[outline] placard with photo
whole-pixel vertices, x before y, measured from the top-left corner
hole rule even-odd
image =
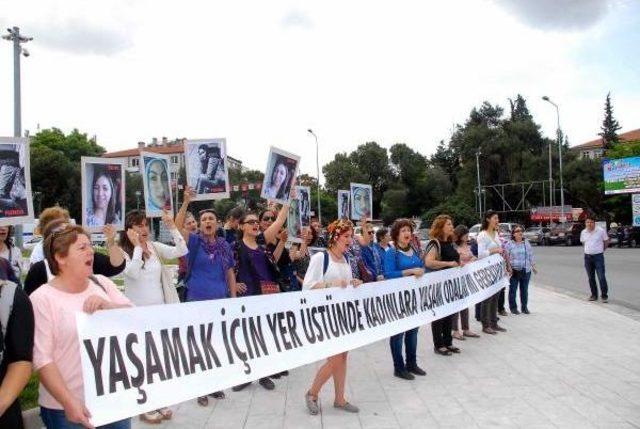
[[[140,151],[140,170],[143,180],[143,188],[146,216],[151,218],[156,217],[162,217],[164,209],[173,213],[173,207],[172,192],[170,180],[170,165],[168,156],[151,152]]]
[[[29,223],[34,221],[33,199],[31,187],[29,138],[22,138],[0,137],[0,226]]]
[[[289,209],[289,213],[287,219],[287,225],[288,241],[295,243],[302,243],[302,229],[299,206],[301,202],[296,198],[292,198],[290,202]]]
[[[309,227],[311,222],[311,192],[310,187],[304,186],[296,186],[297,199],[299,203],[299,208],[301,225],[304,229],[304,227]]]
[[[230,192],[227,157],[226,139],[222,138],[216,138],[214,139],[207,139],[189,140],[185,142],[184,147],[187,181],[187,185],[193,188],[196,193],[194,200],[214,200],[218,199],[229,198]]]
[[[300,158],[301,157],[271,146],[270,150],[262,188],[261,197],[270,201],[274,201],[283,204],[287,203],[290,198],[291,189],[297,175]]]
[[[90,232],[101,232],[104,226],[108,224],[115,226],[117,230],[124,230],[125,198],[125,173],[126,159],[118,158],[104,158],[82,157],[81,162],[82,196],[82,226]]]
[[[351,198],[351,220],[359,220],[364,217],[371,219],[373,214],[372,205],[372,189],[371,185],[355,183],[350,183]]]
[[[338,219],[349,219],[350,207],[350,190],[338,190]]]

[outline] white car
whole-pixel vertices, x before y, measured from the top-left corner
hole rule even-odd
[[[42,242],[42,237],[40,236],[35,236],[23,243],[23,248],[26,250],[33,250],[33,249],[38,243]]]
[[[481,229],[481,224],[475,224],[469,229],[469,233],[468,236],[469,242],[474,242],[476,239]]]

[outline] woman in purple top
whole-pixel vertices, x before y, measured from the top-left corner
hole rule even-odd
[[[270,243],[274,242],[278,233],[286,221],[290,205],[285,204],[280,210],[276,219],[269,227],[262,232],[260,231],[258,215],[251,213],[247,213],[240,220],[240,228],[241,238],[236,245],[236,274],[239,284],[246,286],[246,295],[262,295],[262,285],[270,284],[277,285],[278,270],[272,254],[268,251],[265,244],[259,244],[257,238],[261,233],[264,237],[264,241],[259,241],[263,243]],[[275,386],[272,380],[268,377],[259,379],[259,385],[268,390],[273,390]],[[251,383],[244,383],[233,387],[232,391],[240,391]],[[294,191],[292,191],[292,198],[295,198]]]
[[[238,287],[235,276],[234,267],[235,263],[232,250],[230,246],[225,239],[217,236],[217,215],[212,209],[202,210],[199,214],[200,225],[198,232],[190,232],[185,226],[185,219],[188,207],[195,193],[192,188],[187,187],[182,205],[175,219],[176,226],[186,241],[189,252],[187,256],[187,271],[185,277],[185,283],[187,287],[186,301],[197,301],[235,297],[239,291],[243,291],[242,286]],[[198,397],[198,404],[202,406],[208,405],[208,396]],[[223,399],[225,396],[223,392],[215,392],[210,395],[217,399]]]

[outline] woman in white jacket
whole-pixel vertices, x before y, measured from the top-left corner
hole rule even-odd
[[[478,246],[478,259],[484,258],[494,254],[504,255],[503,244],[498,232],[499,218],[497,213],[490,210],[485,213],[482,222],[481,230],[476,239]],[[497,309],[498,305],[499,291],[495,294],[482,302],[481,311],[481,319],[484,333],[495,335],[498,332],[506,332],[506,330],[498,325]]]
[[[189,253],[183,237],[177,229],[171,215],[165,211],[162,220],[170,230],[175,246],[170,246],[162,243],[149,241],[149,235],[148,220],[143,211],[133,210],[125,216],[125,229],[121,234],[120,241],[121,247],[125,253],[126,267],[123,272],[125,289],[125,296],[136,306],[158,305],[166,303],[162,283],[162,266],[164,260],[176,258]],[[154,424],[172,418],[172,411],[168,408],[163,408],[140,415],[141,420]]]

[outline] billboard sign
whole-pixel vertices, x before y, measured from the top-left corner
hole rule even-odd
[[[632,157],[617,159],[605,159],[602,161],[604,181],[604,187],[605,195],[609,195],[640,192],[640,156]]]

